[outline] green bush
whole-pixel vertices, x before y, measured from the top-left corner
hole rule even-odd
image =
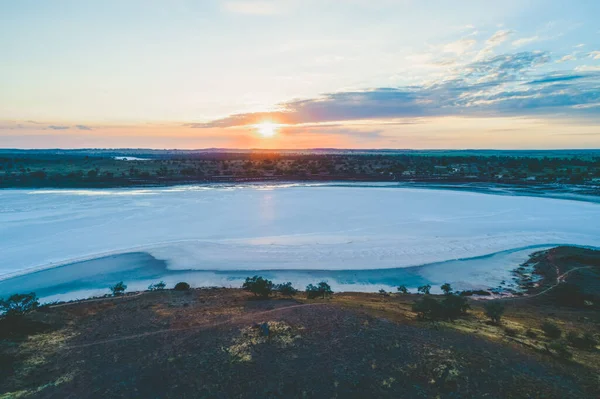
[[[382,289],[380,289],[379,292],[380,295],[385,296],[389,296],[389,294],[386,290]]]
[[[456,295],[448,294],[442,301],[442,318],[447,319],[453,320],[465,314],[471,308],[466,298]]]
[[[497,324],[500,322],[501,318],[505,311],[505,307],[503,303],[496,301],[489,301],[484,304],[484,309],[486,316],[490,318],[492,322]]]
[[[158,283],[152,284],[148,286],[148,290],[150,291],[163,290],[166,286],[166,284],[162,281],[161,281]]]
[[[279,292],[282,295],[290,297],[297,293],[297,289],[293,287],[291,282],[289,282],[285,283],[279,284],[275,286],[275,291]]]
[[[593,334],[587,332],[583,334],[579,334],[573,331],[572,331],[567,334],[567,339],[570,344],[574,347],[579,349],[590,350],[595,348],[597,344],[597,341]]]
[[[440,302],[431,296],[427,295],[413,303],[412,308],[413,312],[417,313],[419,318],[435,320],[453,320],[465,314],[470,307],[466,298],[451,294],[450,294]]]
[[[537,338],[537,333],[534,331],[530,329],[528,329],[527,331],[526,329],[525,335],[530,338]]]
[[[190,289],[190,285],[188,283],[184,282],[179,282],[174,286],[174,290],[179,291],[186,291]]]
[[[397,289],[398,293],[403,294],[408,294],[408,290],[406,286],[405,285],[401,285],[397,287]]]
[[[112,293],[114,296],[118,296],[123,295],[126,289],[127,289],[127,285],[125,284],[121,281],[113,286],[109,287],[112,292]]]
[[[557,339],[561,337],[562,333],[561,329],[555,324],[550,322],[544,322],[541,327],[541,329],[549,339]]]
[[[414,302],[412,306],[412,311],[417,313],[418,317],[424,319],[434,319],[438,318],[441,313],[441,304],[431,296],[426,296]]]
[[[307,299],[312,299],[320,297],[324,299],[324,298],[333,294],[332,290],[328,283],[324,281],[322,281],[315,286],[310,283],[306,288]]]
[[[504,330],[506,334],[507,335],[513,337],[517,336],[518,334],[518,330],[514,328],[509,327],[505,327]]]
[[[268,298],[271,294],[273,290],[274,286],[273,282],[269,280],[263,278],[259,276],[247,277],[242,287],[245,290],[252,292],[255,296],[263,298]]]
[[[37,297],[35,293],[30,293],[26,294],[16,294],[12,295],[6,300],[0,298],[0,313],[7,317],[21,316],[30,311],[34,310],[39,306],[39,302]]]
[[[573,357],[573,353],[568,349],[566,342],[562,340],[558,340],[553,342],[549,344],[549,348],[555,352],[558,357],[564,360],[569,360]]]

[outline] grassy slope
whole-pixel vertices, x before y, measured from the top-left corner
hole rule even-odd
[[[600,314],[597,309],[574,309],[555,306],[544,296],[506,300],[507,311],[501,326],[490,325],[484,316],[482,302],[472,301],[469,317],[452,322],[419,322],[410,310],[415,295],[337,294],[330,300],[308,301],[299,296],[292,299],[255,300],[246,292],[230,289],[205,289],[186,292],[162,291],[114,300],[76,303],[37,311],[28,317],[50,324],[50,329],[21,340],[7,339],[0,341],[1,359],[0,393],[8,397],[191,397],[477,397],[506,398],[510,397],[595,398],[600,394],[600,352],[572,349],[575,358],[569,362],[561,361],[544,348],[548,341],[538,327],[549,319],[560,325],[563,330],[598,333]],[[270,324],[270,338],[264,338],[254,326],[262,321]],[[524,335],[529,328],[538,334],[535,339]],[[576,271],[568,275],[568,279],[581,280]],[[517,330],[513,337],[506,333],[507,328]]]

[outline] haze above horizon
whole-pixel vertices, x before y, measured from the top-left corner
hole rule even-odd
[[[298,0],[116,1],[0,1],[0,148],[229,148],[296,149],[319,148],[371,149],[409,148],[414,149],[529,149],[600,148],[600,28],[597,23],[600,1],[545,0],[489,2],[485,1],[405,0]]]

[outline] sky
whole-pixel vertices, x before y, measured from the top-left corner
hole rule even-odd
[[[426,149],[479,148],[516,149],[600,148],[600,1],[594,0],[193,0],[0,0],[0,148],[403,148]]]

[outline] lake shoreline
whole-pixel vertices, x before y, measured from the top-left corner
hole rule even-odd
[[[47,302],[81,300],[99,297],[109,293],[108,287],[122,280],[129,286],[129,291],[140,292],[153,283],[163,281],[170,287],[183,280],[196,288],[219,287],[228,288],[240,288],[245,278],[258,274],[277,283],[291,281],[299,290],[309,284],[324,280],[329,282],[336,292],[377,292],[382,290],[393,292],[398,285],[404,285],[415,294],[418,286],[429,284],[433,286],[432,293],[438,293],[440,284],[449,282],[457,289],[468,295],[486,292],[493,297],[521,295],[529,292],[519,279],[513,278],[516,270],[539,259],[540,255],[555,247],[538,246],[530,248],[510,250],[475,258],[447,261],[401,268],[362,270],[169,270],[167,263],[144,252],[135,252],[112,255],[30,272],[0,280],[0,296],[8,294],[7,287],[19,287],[24,292],[35,292]],[[580,251],[578,247],[565,247]]]

